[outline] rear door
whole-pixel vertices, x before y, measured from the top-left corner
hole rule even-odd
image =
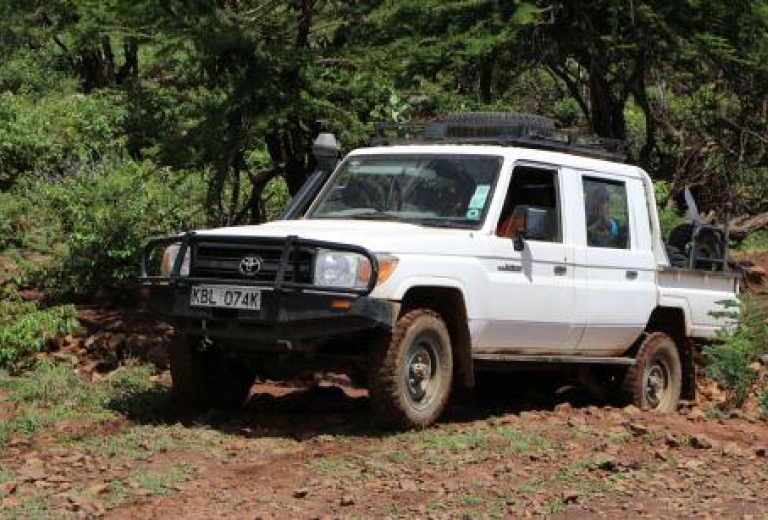
[[[579,207],[581,216],[577,232],[575,250],[580,320],[586,325],[578,347],[579,352],[585,355],[618,355],[628,348],[643,331],[657,300],[655,261],[651,245],[650,221],[641,179],[603,173],[582,172]]]

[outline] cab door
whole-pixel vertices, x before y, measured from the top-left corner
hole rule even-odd
[[[655,261],[651,243],[650,222],[641,179],[602,173],[575,173],[580,182],[578,206],[581,214],[575,248],[577,263],[576,276],[580,284],[579,292],[580,308],[586,326],[577,350],[584,355],[607,356],[622,354],[643,331],[656,304],[657,296]]]
[[[563,225],[563,182],[560,169],[554,166],[531,163],[515,165],[495,234],[487,238],[489,255],[483,259],[487,282],[484,298],[487,322],[477,348],[479,352],[530,354],[557,354],[574,352],[581,331],[576,323],[574,312],[577,306],[574,265],[574,248],[569,239],[570,230]],[[549,229],[539,236],[525,238],[523,251],[515,251],[514,234],[502,237],[505,220],[525,206],[547,211],[549,215]]]

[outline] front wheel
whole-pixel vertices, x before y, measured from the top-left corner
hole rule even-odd
[[[682,365],[677,347],[672,339],[666,333],[656,332],[647,336],[640,347],[636,359],[636,363],[627,371],[624,381],[624,389],[632,404],[641,409],[653,410],[665,413],[675,412],[681,395],[682,385]]]
[[[371,400],[379,422],[387,427],[396,429],[423,428],[430,426],[438,419],[448,403],[452,385],[453,363],[450,338],[446,325],[439,315],[430,310],[418,309],[409,312],[399,319],[388,342],[383,342],[374,349],[370,370],[370,388]]]

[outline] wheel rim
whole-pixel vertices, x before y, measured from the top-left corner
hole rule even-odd
[[[671,382],[670,371],[669,366],[662,359],[656,359],[646,372],[645,376],[644,387],[645,399],[650,408],[655,409],[662,408],[669,399]]]
[[[435,340],[431,338],[420,337],[415,340],[408,351],[404,376],[408,399],[411,405],[417,409],[423,409],[429,406],[439,388],[439,361]]]

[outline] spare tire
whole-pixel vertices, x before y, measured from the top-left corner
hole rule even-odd
[[[673,228],[669,234],[667,242],[668,245],[675,248],[681,252],[685,252],[689,243],[691,242],[693,231],[693,223],[684,223]]]
[[[464,113],[452,113],[436,118],[435,122],[447,124],[480,125],[510,125],[514,124],[529,125],[549,129],[555,129],[556,124],[555,120],[547,117],[530,114],[507,112],[468,112]]]
[[[693,254],[695,258],[695,265],[696,269],[722,270],[723,266],[721,261],[725,253],[722,232],[716,228],[704,227],[699,231],[696,243],[696,252],[690,250],[693,237],[694,225],[690,223],[684,223],[673,228],[667,241],[667,249],[672,265],[680,262],[680,255],[684,255],[686,259],[684,266],[688,266],[688,258]],[[674,258],[670,251],[674,251]]]

